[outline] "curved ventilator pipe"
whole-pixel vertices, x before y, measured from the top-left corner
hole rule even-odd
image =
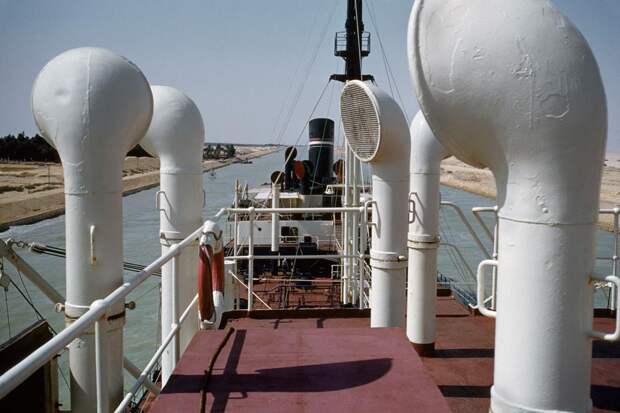
[[[63,165],[65,193],[66,227],[66,292],[65,315],[67,323],[71,323],[87,311],[92,302],[106,296],[123,284],[122,189],[122,172],[125,155],[143,136],[151,119],[153,106],[150,88],[142,72],[132,63],[108,50],[96,48],[80,48],[67,51],[55,57],[41,70],[34,83],[32,94],[32,109],[35,121],[45,139],[57,149]],[[92,332],[82,335],[68,351],[71,376],[71,407],[76,412],[91,411],[96,404],[95,353],[95,340]],[[110,405],[118,404],[123,396],[123,328],[125,317],[124,303],[120,302],[107,312],[106,335],[110,351],[103,355],[107,360],[109,372]]]
[[[435,331],[437,272],[437,250],[439,246],[440,173],[440,162],[450,155],[435,137],[422,113],[418,112],[411,124],[410,189],[409,201],[410,205],[408,244],[409,249],[407,295],[407,336],[421,355],[429,355],[434,351]]]
[[[493,412],[583,412],[591,410],[590,389],[592,294],[591,276],[594,264],[594,239],[607,126],[606,99],[596,60],[582,34],[547,0],[417,0],[411,16],[409,30],[409,61],[420,106],[437,137],[450,152],[471,165],[490,167],[496,179],[499,210],[498,282],[494,381],[491,404]]]
[[[372,244],[370,264],[372,269],[372,287],[370,293],[371,319],[371,327],[405,327],[406,244],[407,238],[407,229],[403,223],[407,222],[407,198],[409,191],[409,161],[410,137],[407,122],[401,109],[391,97],[377,87],[358,81],[351,81],[344,87],[341,97],[341,115],[347,141],[356,157],[372,166],[373,203],[372,220]]]
[[[179,90],[165,86],[152,86],[154,105],[153,118],[146,134],[140,143],[147,152],[160,160],[160,189],[156,194],[156,207],[160,215],[160,240],[163,255],[167,252],[201,225],[204,200],[202,168],[202,155],[204,140],[204,126],[201,113],[192,100]],[[162,306],[161,327],[162,339],[166,337],[176,323],[176,319],[195,297],[197,283],[196,262],[199,258],[198,245],[194,244],[184,249],[174,261],[166,264],[162,269],[161,306]],[[180,331],[180,349],[181,355],[200,326],[194,318],[182,324]],[[166,383],[175,365],[175,349],[170,345],[162,355],[162,381]]]

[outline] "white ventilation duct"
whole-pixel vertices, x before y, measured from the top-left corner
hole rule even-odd
[[[409,250],[408,269],[407,312],[407,336],[420,355],[431,355],[434,350],[435,334],[437,262],[437,250],[439,246],[440,173],[440,162],[450,155],[435,137],[422,113],[418,112],[411,125],[410,204],[410,214],[415,214],[409,221],[408,246]]]
[[[203,187],[202,159],[204,139],[204,127],[201,113],[191,99],[181,92],[173,88],[165,86],[152,86],[153,99],[154,103],[153,118],[146,134],[141,142],[141,146],[150,154],[160,159],[160,189],[156,196],[157,208],[160,212],[160,239],[163,255],[202,225]],[[196,295],[197,279],[198,246],[197,242],[184,249],[174,262],[167,263],[162,269],[162,285],[161,289],[162,301],[162,341],[170,332],[175,322]],[[182,354],[199,327],[198,318],[187,320],[181,327],[179,351]],[[174,345],[170,344],[162,355],[162,379],[165,384],[175,367]]]
[[[585,412],[591,410],[590,389],[592,294],[591,276],[594,268],[594,239],[607,126],[606,99],[596,60],[583,36],[548,0],[418,0],[413,8],[409,30],[409,60],[420,106],[437,137],[450,152],[472,165],[489,167],[495,176],[499,209],[499,250],[494,383],[490,407],[493,412]]]
[[[405,298],[407,229],[403,223],[407,222],[407,198],[409,190],[409,161],[410,137],[406,119],[397,103],[383,91],[374,86],[356,80],[348,82],[344,88],[341,97],[341,116],[347,141],[356,157],[372,166],[373,203],[372,220],[372,247],[371,252],[372,282],[370,295],[371,315],[371,327],[405,327]]]
[[[152,113],[152,96],[147,80],[136,66],[124,58],[104,49],[92,48],[80,48],[67,51],[54,58],[42,69],[34,83],[32,95],[32,108],[35,121],[45,139],[58,150],[64,169],[66,224],[66,297],[65,310],[66,322],[70,323],[86,312],[91,303],[106,296],[123,284],[122,189],[122,173],[125,154],[141,139],[149,124]],[[94,334],[91,330],[72,343],[69,352],[71,379],[71,405],[74,412],[95,411],[96,405],[95,352]],[[120,302],[109,310],[107,332],[110,352],[106,354],[109,370],[110,405],[117,405],[123,398],[123,328],[125,317],[124,303]]]

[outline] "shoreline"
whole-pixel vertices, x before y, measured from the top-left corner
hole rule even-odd
[[[27,225],[56,217],[64,214],[64,187],[32,195],[14,201],[0,202],[0,209],[13,210],[12,216],[0,218],[0,233],[9,230],[11,226]],[[129,174],[123,177],[123,197],[159,186],[160,175],[158,167],[139,174]],[[238,155],[233,158],[221,160],[203,160],[203,173],[213,171],[231,165],[259,158],[279,151],[281,147],[268,147],[264,148],[256,148],[252,151]],[[139,166],[140,160],[149,159],[152,164],[153,158],[127,158],[126,163],[135,161]],[[47,208],[40,206],[47,204]]]
[[[496,196],[495,180],[491,172],[487,169],[479,169],[468,165],[460,161],[453,157],[444,160],[441,164],[441,170],[440,181],[442,185],[455,189],[464,191],[490,199],[495,200]],[[616,157],[612,163],[610,155],[603,170],[600,198],[600,209],[610,209],[620,205],[620,156]],[[599,215],[599,219],[596,225],[598,229],[613,233],[613,215]]]
[[[12,226],[32,224],[64,214],[64,188],[53,189],[37,194],[29,194],[21,199],[5,201],[0,200],[0,211],[4,209],[13,210],[12,218],[0,217],[0,232],[4,232]],[[493,176],[489,170],[474,168],[451,157],[441,162],[441,175],[440,182],[444,186],[460,190],[494,200],[496,196],[495,183]],[[157,160],[150,158],[130,158],[126,159],[125,169],[129,172],[123,179],[123,197],[145,190],[159,186],[159,172]],[[613,161],[606,164],[603,173],[600,202],[600,208],[612,208],[620,204],[620,154]],[[271,154],[280,150],[280,147],[255,148],[232,159],[203,161],[203,173],[219,169],[232,164],[239,163]],[[597,224],[598,228],[613,233],[613,215],[601,215]],[[141,173],[130,173],[137,170]],[[148,171],[144,172],[145,164]]]

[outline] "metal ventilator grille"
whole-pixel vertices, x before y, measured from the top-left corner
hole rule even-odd
[[[380,127],[378,114],[372,101],[366,90],[362,87],[356,84],[350,84],[344,87],[341,98],[341,115],[346,138],[352,150],[359,159],[365,162],[371,161],[375,156],[380,143]]]

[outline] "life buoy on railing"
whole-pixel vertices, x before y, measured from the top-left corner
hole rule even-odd
[[[214,322],[217,329],[218,328],[221,320],[222,315],[225,310],[225,292],[224,290],[225,282],[224,251],[221,238],[214,243],[213,250],[214,251],[211,262],[211,272],[213,292],[213,302],[215,314],[215,318]]]
[[[208,221],[204,224],[202,235],[200,238],[200,258],[198,280],[199,309],[200,319],[204,328],[218,328],[222,314],[225,309],[224,293],[225,277],[225,269],[224,250],[222,240],[222,232],[214,222]]]
[[[224,251],[222,247],[219,251],[214,253],[211,262],[211,272],[213,292],[214,293],[220,292],[223,296],[224,292],[225,279],[224,256]]]
[[[198,303],[199,317],[201,322],[210,321],[212,320],[215,309],[213,301],[212,270],[212,262],[214,261],[210,252],[210,246],[201,243],[199,247],[198,281]]]

